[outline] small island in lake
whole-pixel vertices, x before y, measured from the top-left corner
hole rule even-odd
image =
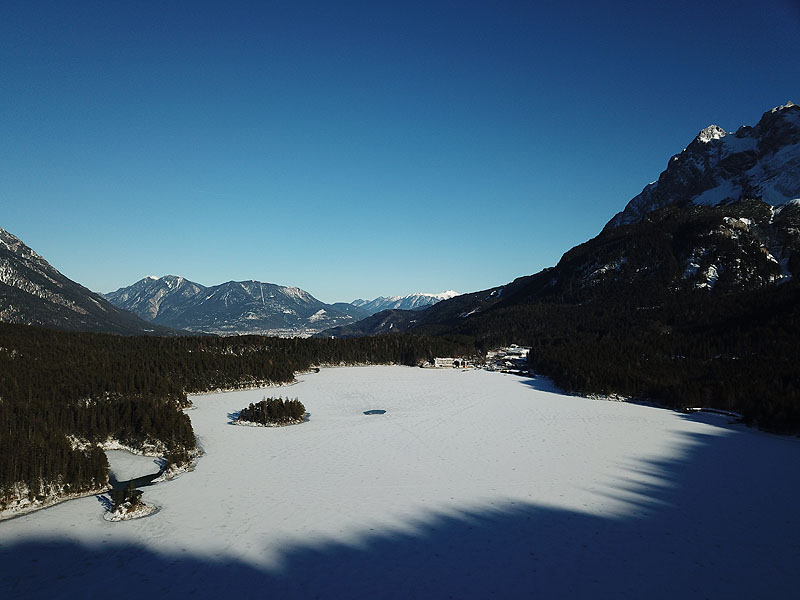
[[[132,480],[126,488],[114,490],[110,493],[111,499],[111,504],[108,511],[103,518],[108,521],[122,521],[135,519],[145,517],[157,512],[157,507],[145,504],[141,499],[143,493],[135,487]]]
[[[234,424],[266,426],[270,427],[290,425],[304,422],[307,417],[306,409],[298,399],[269,398],[265,397],[261,402],[251,403],[248,407],[241,409],[232,421]]]

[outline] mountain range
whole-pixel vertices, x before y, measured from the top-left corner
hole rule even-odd
[[[365,311],[371,315],[386,310],[421,310],[443,300],[449,299],[459,295],[459,293],[451,290],[440,293],[415,293],[404,296],[381,296],[369,301],[361,299],[357,299],[351,302],[351,304]]]
[[[370,301],[360,300],[330,304],[323,303],[302,289],[255,281],[234,281],[207,287],[178,276],[147,277],[131,285],[106,294],[97,294],[66,277],[15,236],[0,228],[0,322],[16,323],[85,331],[104,331],[123,334],[154,334],[173,335],[183,332],[221,334],[257,334],[283,336],[307,336],[329,328],[352,324],[390,306],[419,309],[453,296],[455,292],[382,297]]]
[[[528,364],[535,373],[549,377],[558,388],[581,394],[611,394],[643,399],[673,408],[710,407],[740,414],[744,422],[780,433],[800,432],[800,380],[797,367],[800,353],[800,107],[789,103],[766,112],[757,124],[729,135],[715,125],[701,131],[682,152],[671,158],[657,181],[645,187],[596,237],[567,251],[555,266],[498,287],[445,300],[422,311],[383,311],[355,324],[323,332],[319,336],[348,337],[397,332],[433,336],[474,344],[478,351],[514,343],[530,347]]]
[[[325,304],[302,289],[255,281],[232,281],[215,286],[207,287],[178,276],[168,275],[161,277],[149,277],[105,295],[108,300],[117,307],[133,312],[143,319],[163,326],[194,332],[221,334],[257,334],[281,336],[292,335],[310,335],[327,328],[358,321],[369,315],[366,311],[347,303]]]
[[[207,287],[174,274],[161,277],[151,276],[105,295],[106,299],[119,308],[130,311],[147,321],[167,327],[194,332],[226,335],[233,334],[258,334],[278,336],[308,336],[329,328],[353,324],[386,307],[397,306],[412,308],[425,308],[443,299],[453,297],[456,292],[447,292],[440,294],[413,294],[406,296],[379,297],[371,301],[357,300],[352,303],[325,304],[302,289],[255,281],[232,281],[215,286]]]
[[[106,295],[107,300],[65,277],[14,236],[0,229],[0,320],[73,329],[105,330],[121,333],[166,332],[168,328],[211,333],[260,333],[276,335],[319,335],[343,337],[405,331],[486,336],[519,330],[524,324],[511,321],[514,307],[536,305],[584,306],[593,302],[623,301],[642,310],[699,294],[716,297],[794,285],[800,275],[800,108],[791,102],[765,112],[757,124],[728,133],[714,124],[702,130],[684,150],[669,159],[665,171],[607,223],[598,236],[568,251],[555,266],[495,288],[467,294],[416,294],[332,304],[323,303],[301,289],[254,281],[230,282],[209,288],[176,276],[150,277]]]

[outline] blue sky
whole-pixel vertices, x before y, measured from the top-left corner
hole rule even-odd
[[[301,287],[325,302],[425,291],[485,289],[555,264],[566,250],[598,234],[604,224],[665,167],[668,159],[712,121],[728,130],[756,122],[764,111],[790,99],[800,103],[800,68],[795,47],[800,36],[800,9],[794,0],[703,2],[330,2],[187,2],[5,3],[0,28],[0,223],[69,277],[96,291],[111,291],[148,275],[177,274],[206,285],[247,278]]]

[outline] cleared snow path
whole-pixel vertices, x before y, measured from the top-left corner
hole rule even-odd
[[[196,396],[190,416],[205,453],[195,471],[146,489],[145,500],[161,507],[159,514],[133,522],[107,523],[97,498],[83,498],[0,524],[0,598],[167,597],[213,598],[226,596],[298,598],[515,597],[792,597],[800,584],[800,521],[796,507],[800,483],[800,442],[728,425],[725,417],[701,414],[685,415],[637,405],[572,397],[552,391],[545,381],[480,371],[427,370],[398,367],[335,368],[304,376],[290,391],[309,411],[311,421],[291,428],[232,427],[226,415],[276,392],[275,388]],[[379,417],[362,414],[378,406],[388,411]]]

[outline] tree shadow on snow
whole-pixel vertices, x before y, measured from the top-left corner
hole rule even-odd
[[[368,532],[356,543],[322,541],[283,548],[280,568],[268,571],[231,558],[209,559],[185,553],[167,555],[143,547],[99,541],[90,545],[54,540],[29,541],[14,545],[0,544],[0,598],[126,598],[169,597],[214,598],[224,597],[303,598],[505,598],[566,597],[619,598],[698,598],[793,597],[800,583],[800,523],[795,506],[800,487],[796,466],[800,447],[792,440],[776,444],[774,439],[747,432],[730,431],[720,435],[681,433],[681,455],[669,460],[647,461],[632,459],[626,470],[632,477],[618,479],[604,494],[620,498],[626,509],[619,514],[600,515],[509,501],[477,511],[430,514],[413,523],[412,533]]]
[[[560,394],[559,395],[571,396],[571,394],[559,388],[547,377],[539,375],[516,375],[508,374],[507,377],[515,377],[519,379],[520,383],[537,391]]]

